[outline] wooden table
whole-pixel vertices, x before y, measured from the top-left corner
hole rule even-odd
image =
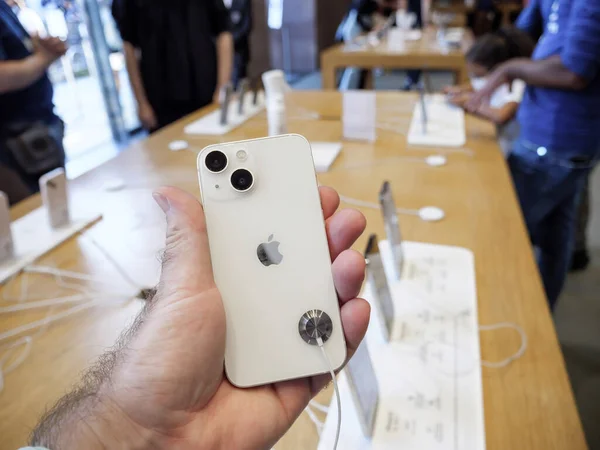
[[[339,68],[355,67],[372,70],[377,68],[394,69],[444,70],[454,73],[456,83],[461,84],[468,81],[468,76],[465,64],[464,51],[469,47],[473,40],[472,32],[466,29],[460,49],[447,50],[439,46],[436,35],[438,31],[434,28],[428,28],[423,31],[421,39],[417,41],[407,41],[401,50],[389,48],[387,39],[383,39],[376,47],[353,48],[340,43],[321,52],[322,89],[336,89],[336,73]]]
[[[405,135],[380,129],[376,144],[347,143],[331,171],[318,177],[321,183],[336,187],[343,195],[374,202],[382,180],[391,180],[397,205],[411,209],[433,204],[446,210],[447,218],[437,223],[425,223],[415,217],[401,216],[403,235],[410,240],[466,247],[474,251],[480,324],[508,321],[521,325],[529,337],[529,348],[523,357],[502,370],[483,368],[483,379],[487,449],[492,450],[581,450],[587,448],[558,342],[507,168],[496,143],[492,126],[474,118],[467,118],[469,152],[448,152],[448,165],[438,168],[394,158],[398,156],[426,156],[440,151],[407,147]],[[113,160],[72,182],[73,211],[90,206],[104,213],[104,219],[80,237],[72,239],[42,259],[42,263],[109,277],[115,289],[126,286],[88,238],[92,235],[135,279],[153,281],[158,274],[158,262],[154,252],[163,244],[164,217],[150,198],[152,189],[163,184],[176,185],[198,194],[194,151],[170,152],[167,147],[170,141],[183,138],[183,126],[201,115],[202,111],[130,147]],[[45,407],[62,395],[80,376],[81,371],[110,346],[142,306],[138,300],[127,304],[102,306],[54,325],[34,340],[32,351],[23,365],[5,378],[5,391],[0,394],[0,449],[13,450],[23,443]],[[342,128],[340,123],[341,95],[335,92],[289,93],[290,132],[299,132],[314,140],[341,141]],[[378,119],[406,133],[416,98],[413,94],[377,93]],[[521,341],[511,330],[481,333],[482,358],[499,361],[516,351]],[[277,446],[277,450],[317,448],[318,435],[306,415],[302,415]],[[231,140],[263,136],[266,132],[266,118],[263,112],[223,139]],[[0,332],[43,316],[43,313],[0,316]],[[385,233],[380,212],[366,209],[368,232]],[[30,294],[47,293],[54,282],[49,277],[35,277],[30,284]],[[15,216],[24,214],[40,202],[36,197],[12,209]],[[195,151],[220,139],[186,137]],[[101,186],[117,179],[128,185],[122,191],[106,192]],[[324,119],[320,121],[306,119],[306,110],[317,111]],[[325,391],[318,398],[328,403],[332,391]],[[366,233],[355,246],[361,251],[366,243]],[[343,167],[362,163],[368,164],[360,169]]]

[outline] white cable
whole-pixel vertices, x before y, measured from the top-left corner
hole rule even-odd
[[[333,367],[329,358],[324,348],[323,340],[319,337],[317,339],[317,343],[322,353],[332,379],[336,396],[338,417],[337,415],[337,426],[333,450],[337,449],[341,428],[341,398],[337,381]]]
[[[351,164],[347,164],[333,170],[342,170],[361,169],[367,167],[382,165],[386,165],[398,162],[405,162],[424,163],[432,167],[439,167],[445,165],[447,161],[446,157],[442,155],[430,155],[424,158],[408,156],[398,156],[380,159],[369,162]]]
[[[22,270],[26,273],[33,273],[37,274],[50,275],[54,276],[58,285],[64,288],[76,290],[81,292],[84,294],[88,294],[91,288],[77,284],[68,282],[64,280],[65,278],[112,286],[115,284],[105,279],[100,278],[77,272],[69,271],[48,266],[27,266]],[[109,292],[112,294],[120,296],[124,294],[114,291]]]
[[[355,206],[380,210],[380,204],[365,201],[352,198],[346,196],[340,195],[340,200],[345,203]],[[419,216],[419,211],[417,210],[406,209],[400,208],[396,208],[397,214],[408,215]]]
[[[3,347],[8,349],[0,359],[0,394],[4,388],[4,375],[6,375],[18,368],[25,360],[31,351],[32,343],[32,339],[29,335]],[[9,360],[18,347],[22,346],[24,344],[24,349],[18,357],[6,368],[4,368],[5,362]]]
[[[313,399],[309,403],[310,406],[316,409],[321,412],[326,413],[330,412],[329,411],[329,407],[320,403]]]
[[[317,417],[310,407],[310,406],[305,407],[305,411],[315,426],[318,436],[321,437],[324,425]]]
[[[521,345],[518,351],[513,355],[501,361],[496,362],[492,362],[481,360],[481,364],[485,367],[498,369],[506,367],[523,356],[527,349],[528,345],[528,340],[527,335],[523,329],[518,324],[507,322],[501,322],[501,323],[489,325],[479,325],[479,331],[492,331],[507,328],[511,328],[517,331],[521,337]]]
[[[64,319],[95,306],[99,305],[99,301],[92,301],[90,302],[81,304],[72,308],[36,321],[15,328],[2,333],[0,333],[0,342],[19,335],[28,331],[30,331]]]
[[[127,272],[106,249],[102,246],[93,238],[88,234],[84,236],[86,236],[90,241],[103,255],[107,260],[113,264],[113,265],[123,278],[127,282],[138,291],[144,289],[142,285],[133,280]]]
[[[81,302],[94,299],[107,298],[112,297],[122,299],[127,297],[127,294],[104,294],[99,292],[99,293],[91,295],[82,295],[84,294],[53,298],[36,301],[27,302],[20,304],[3,307],[0,307],[0,314],[3,314],[19,312],[27,310],[45,308],[62,305]]]

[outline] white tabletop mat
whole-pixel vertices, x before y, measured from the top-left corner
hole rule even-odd
[[[427,123],[424,130],[422,118],[422,107],[420,101],[416,104],[414,110],[408,136],[408,144],[413,145],[459,147],[465,145],[466,141],[464,111],[460,108],[453,105],[449,104],[445,96],[441,94],[425,95]]]
[[[466,249],[411,242],[404,242],[405,259],[402,281],[392,280],[390,270],[388,276],[395,304],[395,322],[391,343],[385,343],[377,310],[372,313],[370,326],[366,337],[380,389],[380,399],[372,441],[364,437],[345,374],[339,377],[342,400],[342,430],[338,448],[346,450],[386,449],[419,450],[485,450],[483,403],[474,262],[473,254]],[[319,450],[332,449],[337,417],[335,400],[333,398],[321,437]],[[387,268],[391,268],[388,241],[382,241],[379,248]],[[377,308],[368,285],[362,295]]]
[[[9,278],[40,257],[101,218],[99,214],[80,219],[76,218],[68,225],[57,229],[50,228],[45,208],[38,208],[25,216],[11,223],[15,252],[15,257],[11,260],[0,263],[0,283],[4,282]]]
[[[183,131],[187,134],[206,135],[223,135],[231,131],[241,125],[264,109],[265,105],[265,97],[263,92],[259,93],[256,106],[253,103],[253,92],[248,92],[245,96],[243,114],[238,114],[239,104],[239,100],[234,98],[229,105],[227,122],[224,126],[220,123],[222,110],[218,109],[185,126]]]

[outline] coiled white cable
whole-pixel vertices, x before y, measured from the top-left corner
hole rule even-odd
[[[481,360],[481,364],[485,367],[497,369],[506,367],[523,356],[528,348],[528,337],[522,327],[514,323],[505,322],[488,325],[479,325],[479,331],[492,331],[500,329],[510,328],[516,330],[519,334],[521,338],[521,345],[516,353],[503,360],[496,362],[492,362]]]

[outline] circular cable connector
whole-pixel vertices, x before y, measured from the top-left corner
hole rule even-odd
[[[320,310],[315,309],[308,311],[300,318],[298,326],[300,335],[304,341],[311,345],[318,345],[320,340],[324,343],[330,338],[333,330],[333,324],[331,319],[328,314]]]

